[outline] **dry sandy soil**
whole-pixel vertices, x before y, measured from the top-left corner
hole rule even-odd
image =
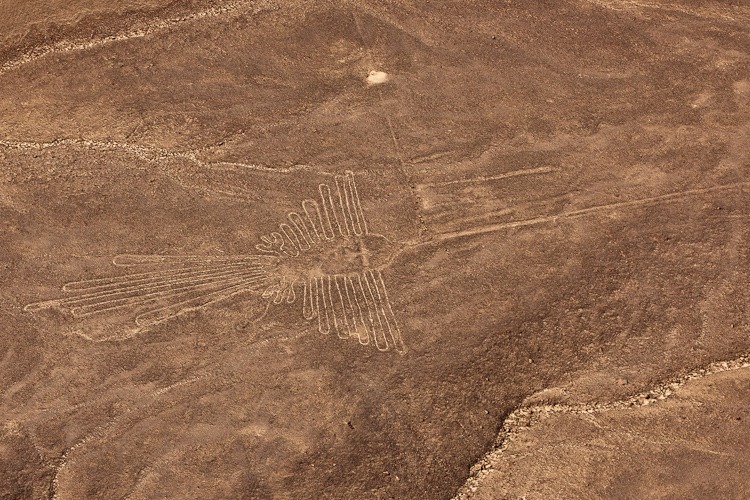
[[[744,354],[750,350],[750,5],[739,1],[658,0],[462,1],[238,1],[96,0],[0,2],[0,498],[352,498],[747,497],[750,381]]]

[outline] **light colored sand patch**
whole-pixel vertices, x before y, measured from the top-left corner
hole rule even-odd
[[[746,80],[742,80],[734,82],[733,89],[736,94],[743,94],[745,95],[750,94],[750,79]]]
[[[366,80],[369,85],[375,85],[384,83],[388,81],[389,77],[387,73],[380,71],[371,70]]]

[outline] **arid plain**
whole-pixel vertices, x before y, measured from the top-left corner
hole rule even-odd
[[[0,498],[625,498],[748,497],[750,311],[750,7],[743,1],[652,0],[472,1],[231,1],[101,0],[0,2]]]

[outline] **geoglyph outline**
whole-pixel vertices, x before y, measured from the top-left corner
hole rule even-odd
[[[325,182],[318,185],[319,202],[311,198],[302,200],[300,211],[289,212],[276,231],[260,237],[261,243],[255,245],[260,254],[246,255],[116,255],[111,262],[117,267],[164,266],[157,270],[81,280],[64,284],[62,288],[69,296],[27,304],[23,309],[29,313],[51,308],[66,310],[76,319],[104,313],[135,311],[135,334],[188,312],[201,309],[241,293],[255,293],[267,301],[267,306],[294,303],[301,299],[300,313],[305,320],[317,325],[318,332],[325,335],[334,332],[341,339],[355,338],[361,345],[372,345],[379,351],[394,350],[402,355],[406,350],[380,268],[370,268],[366,257],[362,256],[362,267],[355,272],[335,273],[312,273],[302,277],[289,277],[278,271],[278,264],[315,250],[322,245],[332,246],[355,242],[363,246],[362,238],[371,234],[361,203],[353,172],[347,170],[344,175],[335,175],[335,190]]]

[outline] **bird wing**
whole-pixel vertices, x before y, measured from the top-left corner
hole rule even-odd
[[[343,175],[336,175],[334,188],[323,182],[318,187],[318,200],[310,198],[303,200],[300,211],[287,213],[287,220],[279,224],[279,229],[261,237],[261,242],[255,248],[264,253],[297,257],[302,252],[310,251],[322,241],[363,235],[369,232],[366,219],[361,206],[353,172],[348,171]]]
[[[381,272],[367,269],[361,272],[344,275],[323,275],[311,278],[303,284],[303,317],[311,321],[317,318],[319,332],[325,334],[335,331],[339,338],[357,338],[361,345],[374,345],[379,351],[395,350],[402,355],[406,350],[392,307]]]

